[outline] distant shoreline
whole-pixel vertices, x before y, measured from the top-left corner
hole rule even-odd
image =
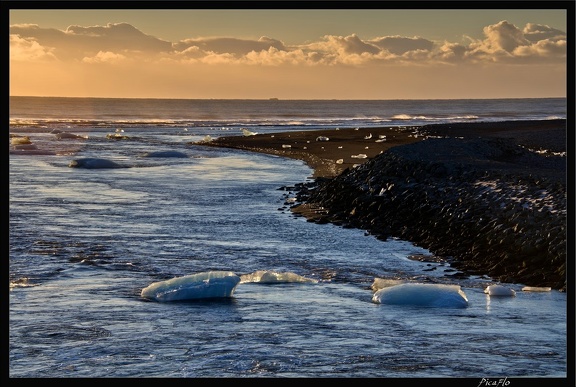
[[[537,149],[543,146],[554,151],[566,152],[566,119],[556,119],[554,120],[483,122],[466,123],[434,124],[422,126],[410,126],[367,128],[325,129],[319,130],[286,132],[271,134],[258,134],[251,136],[228,136],[216,138],[201,144],[209,146],[240,149],[302,160],[314,170],[313,177],[335,177],[346,169],[362,163],[393,147],[418,142],[430,136],[475,138],[482,137],[514,138],[516,142],[524,146]]]

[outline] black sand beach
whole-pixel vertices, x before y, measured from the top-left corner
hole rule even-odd
[[[304,160],[314,170],[315,186],[300,186],[299,203],[292,210],[319,224],[329,222],[363,229],[379,238],[399,237],[428,249],[437,256],[448,261],[460,271],[454,275],[487,275],[498,281],[521,283],[531,286],[548,286],[561,290],[566,290],[567,228],[566,220],[567,200],[566,120],[514,121],[482,123],[460,123],[407,127],[307,131],[223,137],[212,140],[204,145],[242,149]]]

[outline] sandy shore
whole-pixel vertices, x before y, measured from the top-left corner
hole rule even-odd
[[[519,144],[533,149],[546,148],[557,152],[566,151],[566,120],[547,120],[545,121],[512,121],[489,123],[458,123],[446,125],[435,125],[404,127],[358,128],[287,132],[272,134],[259,134],[248,136],[243,135],[220,137],[204,143],[208,146],[235,148],[303,160],[314,170],[313,177],[335,177],[347,168],[360,164],[389,149],[396,146],[418,142],[428,137],[462,137],[466,138],[487,137],[513,138]]]

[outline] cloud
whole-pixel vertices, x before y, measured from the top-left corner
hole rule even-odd
[[[524,36],[523,32],[515,26],[506,21],[502,21],[496,24],[488,26],[483,29],[486,39],[482,42],[482,46],[489,52],[498,52],[502,50],[510,53],[519,46],[529,46],[530,42]]]
[[[357,35],[354,34],[346,37],[327,36],[328,41],[330,41],[340,54],[344,54],[341,56],[352,55],[378,54],[380,51],[378,48],[371,44],[363,42]]]
[[[95,56],[91,57],[85,57],[82,61],[86,63],[103,63],[116,64],[127,59],[124,55],[118,54],[111,52],[107,52],[99,51]]]
[[[467,47],[458,43],[454,43],[446,42],[440,46],[436,54],[436,58],[444,62],[462,62],[467,54]]]
[[[291,51],[279,50],[271,46],[268,50],[258,51],[260,52],[253,51],[247,54],[245,58],[245,64],[253,64],[279,66],[285,64],[294,65],[298,65],[304,63],[317,63],[317,61],[314,57],[314,53],[306,53],[300,49]]]
[[[524,37],[531,42],[538,42],[544,40],[555,41],[562,40],[566,41],[566,33],[556,29],[550,27],[546,25],[535,24],[533,23],[528,23],[523,30]]]
[[[433,42],[424,38],[416,37],[411,38],[398,36],[389,36],[372,40],[371,43],[380,48],[388,51],[391,53],[398,55],[402,55],[410,51],[431,51],[434,46]]]
[[[27,61],[42,61],[47,60],[51,61],[56,59],[52,51],[52,49],[41,46],[34,38],[23,38],[18,35],[10,35],[10,53],[11,57]]]
[[[139,30],[131,25],[126,23],[110,23],[105,26],[98,26],[84,27],[75,25],[69,26],[65,32],[68,38],[87,45],[93,50],[124,51],[165,52],[171,51],[172,47],[171,43],[143,33]]]
[[[203,51],[218,54],[231,54],[237,57],[243,56],[253,52],[266,51],[271,48],[274,48],[278,50],[286,50],[284,44],[280,41],[266,37],[261,37],[258,41],[224,37],[217,38],[187,39],[173,44],[173,48],[177,51],[184,51],[190,48],[197,48]]]
[[[347,37],[328,35],[324,36],[322,41],[311,43],[307,45],[298,46],[299,49],[311,55],[307,57],[313,60],[313,63],[318,63],[331,65],[334,64],[361,64],[369,61],[375,58],[382,50],[367,42],[362,41],[357,35],[353,34]]]
[[[83,60],[87,57],[97,56],[99,52],[134,53],[157,53],[168,52],[172,49],[170,43],[145,34],[129,24],[123,23],[117,23],[104,26],[83,27],[79,26],[69,26],[65,31],[41,28],[36,25],[16,25],[10,26],[10,36],[17,36],[22,39],[32,40],[61,60]],[[17,56],[18,52],[12,52],[11,44],[11,59],[22,59]]]
[[[421,37],[383,36],[370,39],[363,39],[355,34],[344,36],[327,35],[315,42],[287,46],[280,40],[264,36],[257,39],[241,39],[230,37],[205,37],[186,39],[176,42],[169,42],[144,33],[130,24],[120,23],[86,27],[75,25],[70,26],[64,31],[31,25],[10,25],[10,60],[33,61],[49,60],[74,61],[88,65],[99,63],[118,63],[122,61],[138,61],[144,63],[218,64],[239,65],[276,66],[284,65],[301,66],[345,65],[350,66],[379,65],[409,65],[477,63],[515,63],[519,64],[540,63],[563,63],[566,57],[566,33],[545,25],[529,23],[522,29],[504,20],[483,29],[484,39],[469,39],[468,43],[437,42]]]
[[[485,27],[483,31],[486,37],[484,40],[475,41],[470,44],[465,57],[473,61],[519,63],[540,63],[548,61],[552,63],[565,60],[566,54],[566,35],[557,30],[551,31],[544,31],[540,25],[528,24],[524,30],[521,30],[512,24],[506,21],[502,21],[496,24]],[[543,37],[548,34],[553,34],[553,38],[538,40],[535,36]]]

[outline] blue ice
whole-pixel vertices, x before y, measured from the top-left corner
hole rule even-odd
[[[405,305],[429,307],[460,308],[466,308],[468,305],[468,300],[465,294],[459,285],[434,284],[414,283],[401,283],[379,289],[373,294],[372,301],[376,303],[394,305]]]
[[[204,299],[209,298],[228,298],[232,296],[240,280],[239,276],[232,272],[226,271],[209,271],[181,277],[177,277],[169,280],[154,283],[141,290],[141,296],[145,298],[161,302]]]

